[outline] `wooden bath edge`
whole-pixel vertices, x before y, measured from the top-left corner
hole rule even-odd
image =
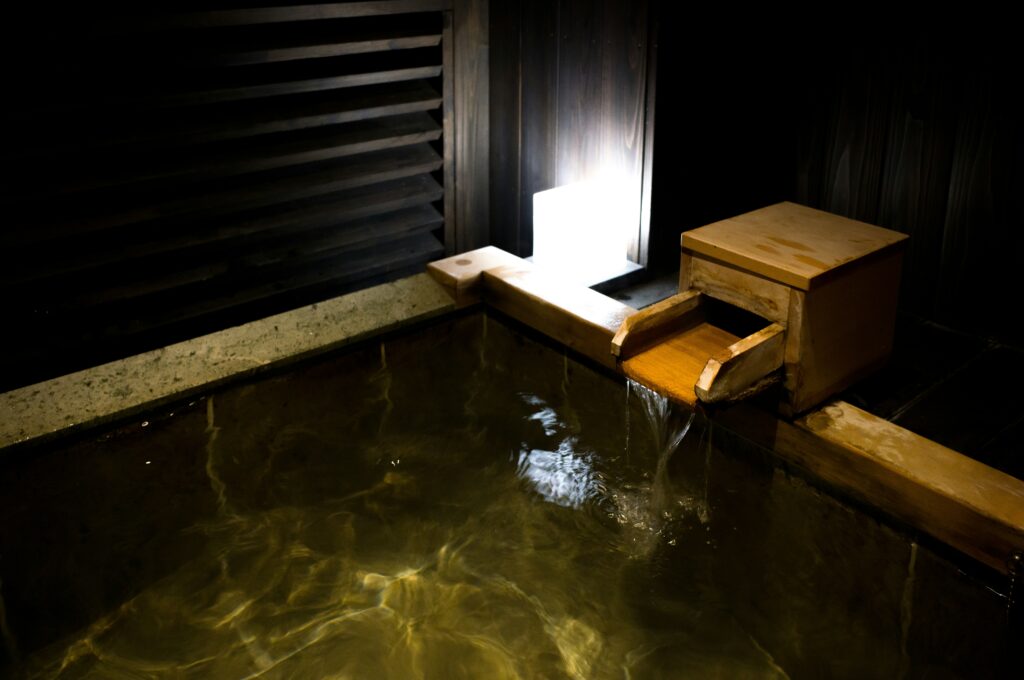
[[[570,285],[538,271],[529,263],[494,247],[435,262],[424,273],[114,362],[0,394],[0,452],[148,411],[170,402],[202,394],[228,382],[424,320],[452,313],[458,308],[482,303],[504,312],[603,365],[618,368],[610,346],[621,325],[638,311],[589,289]],[[781,459],[1005,574],[1011,553],[1024,547],[1024,482],[838,400],[790,422],[747,402],[715,411],[712,419],[750,440],[773,450]]]

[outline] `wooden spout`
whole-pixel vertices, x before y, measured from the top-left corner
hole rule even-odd
[[[626,318],[612,340],[611,353],[620,359],[620,368],[631,379],[689,405],[694,405],[698,400],[707,403],[735,400],[780,378],[777,371],[783,364],[785,344],[785,327],[777,322],[747,337],[741,338],[707,320],[702,306],[706,299],[696,290],[687,290]]]

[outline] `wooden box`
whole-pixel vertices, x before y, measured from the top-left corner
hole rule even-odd
[[[680,292],[692,290],[746,310],[785,327],[784,354],[785,399],[780,409],[786,416],[802,412],[843,389],[884,362],[891,351],[905,235],[789,202],[781,203],[685,232],[681,238]]]

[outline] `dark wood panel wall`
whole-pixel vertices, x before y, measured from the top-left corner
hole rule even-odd
[[[494,244],[522,255],[532,252],[532,196],[536,192],[579,181],[614,175],[639,197],[644,196],[644,166],[652,123],[648,105],[649,65],[653,55],[652,15],[647,2],[571,0],[513,0],[491,5],[491,178],[492,182],[491,237]],[[646,257],[639,234],[645,230],[638,215],[631,256],[642,262]]]
[[[807,204],[910,233],[903,283],[904,308],[932,319],[958,326],[1024,339],[1020,324],[1008,318],[1008,301],[1019,299],[1021,288],[1019,273],[1024,264],[1024,131],[1019,100],[1019,51],[991,34],[972,38],[967,32],[887,33],[872,43],[856,40],[830,69],[812,68],[798,115],[799,125],[796,200]]]
[[[1023,338],[1007,304],[1020,296],[1019,272],[1024,266],[1024,125],[1018,94],[1020,75],[1017,41],[987,30],[973,36],[967,26],[936,30],[919,26],[787,28],[779,25],[747,27],[688,21],[685,7],[661,2],[661,31],[672,35],[659,43],[657,116],[652,203],[651,262],[662,270],[676,266],[679,232],[780,200],[790,200],[908,233],[909,241],[902,288],[903,309],[952,326]]]
[[[311,4],[285,1],[275,5],[258,2],[197,2],[131,9],[113,3],[54,12],[22,7],[4,21],[16,29],[2,47],[6,100],[3,112],[0,265],[6,328],[0,348],[0,388],[8,388],[270,314],[412,272],[447,251],[481,245],[486,238],[487,175],[476,158],[487,158],[473,119],[486,117],[486,0],[392,0]],[[453,84],[458,71],[465,71],[464,85]]]

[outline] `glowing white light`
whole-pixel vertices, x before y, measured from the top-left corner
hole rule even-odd
[[[611,180],[596,180],[557,187],[534,194],[533,233],[534,240],[533,261],[540,266],[554,270],[571,279],[591,285],[621,273],[626,262],[627,245],[631,234],[635,233],[639,220],[639,196],[634,182]]]
[[[556,451],[551,451],[540,449],[523,450],[519,452],[518,469],[519,476],[530,481],[535,491],[547,501],[568,508],[578,508],[585,504],[587,500],[600,494],[600,479],[593,469],[589,455],[576,453],[575,449],[576,441],[571,437],[560,443]]]

